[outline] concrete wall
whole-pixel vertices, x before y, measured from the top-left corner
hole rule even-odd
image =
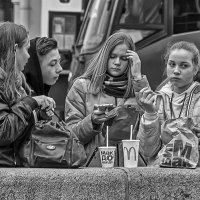
[[[140,167],[131,169],[125,168],[114,168],[110,169],[96,168],[68,169],[58,169],[10,168],[0,168],[0,199],[7,200],[68,200],[191,200],[200,200],[200,168],[194,169],[157,168],[144,168]]]

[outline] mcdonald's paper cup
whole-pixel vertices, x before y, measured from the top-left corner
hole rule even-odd
[[[123,147],[124,163],[124,167],[132,168],[133,167],[137,167],[138,165],[138,160],[139,148],[139,144],[140,140],[122,140]]]
[[[105,147],[107,146],[101,146],[103,147],[99,147],[101,161],[102,167],[106,168],[110,168],[114,167],[115,153],[116,146],[115,148],[115,146],[111,146]]]

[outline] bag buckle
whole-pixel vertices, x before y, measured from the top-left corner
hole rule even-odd
[[[49,150],[55,150],[57,148],[53,145],[48,145],[45,147]]]

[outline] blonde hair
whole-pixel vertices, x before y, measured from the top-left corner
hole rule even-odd
[[[102,91],[103,85],[104,80],[106,75],[108,64],[108,62],[110,55],[115,47],[120,44],[126,44],[129,49],[135,51],[135,46],[132,39],[129,35],[122,32],[117,32],[109,37],[105,42],[102,47],[99,51],[94,57],[91,61],[85,73],[80,77],[78,78],[83,78],[90,79],[89,91],[94,94],[96,94]],[[126,93],[125,92],[124,98],[128,97],[128,96],[132,90],[132,84],[131,77],[132,79],[130,63],[128,61],[128,68],[127,72],[128,82]]]

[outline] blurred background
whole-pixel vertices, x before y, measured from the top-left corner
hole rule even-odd
[[[200,0],[0,0],[0,22],[7,21],[11,21],[25,26],[29,30],[30,38],[41,36],[53,37],[58,41],[58,45],[62,60],[61,64],[64,69],[57,82],[51,89],[49,95],[55,99],[57,105],[56,112],[64,119],[64,104],[67,93],[74,79],[85,71],[91,58],[95,55],[107,38],[113,33],[119,31],[123,31],[130,34],[136,46],[136,50],[139,55],[142,62],[142,73],[147,76],[152,89],[156,89],[159,84],[165,77],[165,66],[162,56],[168,44],[182,40],[193,42],[200,48]]]

